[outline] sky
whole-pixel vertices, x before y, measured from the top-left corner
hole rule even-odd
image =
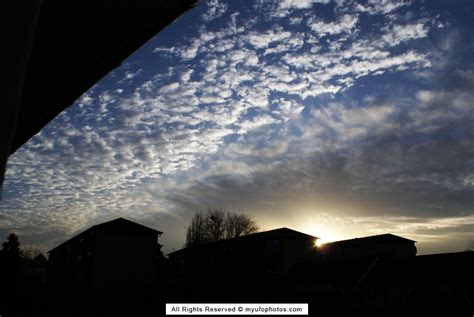
[[[470,1],[322,0],[234,1],[204,0],[161,32],[88,91],[10,157],[0,209],[0,238],[14,231],[24,244],[50,249],[90,226],[121,216],[165,232],[160,239],[165,253],[181,248],[184,244],[186,227],[197,210],[215,207],[251,215],[262,230],[287,227],[317,236],[325,242],[390,232],[416,241],[419,254],[459,251],[474,247],[474,21],[474,3]]]

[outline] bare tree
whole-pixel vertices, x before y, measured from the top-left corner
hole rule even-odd
[[[206,230],[207,240],[213,242],[221,240],[225,238],[227,224],[226,222],[227,214],[225,210],[216,208],[209,208],[205,214],[206,223],[207,227]]]
[[[239,214],[235,213],[228,213],[226,221],[226,238],[233,238],[242,236],[257,232],[259,228],[253,220],[249,216],[242,213]]]
[[[242,213],[232,213],[220,208],[209,208],[205,211],[198,211],[193,217],[190,225],[187,229],[186,240],[186,246],[190,246],[207,242],[213,242],[230,238],[233,238],[257,232],[259,228],[251,217]]]
[[[43,249],[38,247],[30,246],[23,246],[21,249],[21,255],[23,259],[28,260],[32,260],[34,259],[41,254],[46,254],[46,251]]]
[[[193,217],[190,225],[187,229],[186,242],[186,246],[189,246],[193,244],[198,244],[203,243],[207,241],[206,231],[205,216],[202,212],[198,212]]]

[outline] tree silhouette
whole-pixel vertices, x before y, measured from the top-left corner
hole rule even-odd
[[[474,240],[471,240],[468,244],[468,248],[464,251],[470,252],[474,252]]]
[[[20,243],[17,235],[13,233],[12,233],[7,237],[7,241],[2,244],[2,249],[1,251],[3,256],[11,258],[19,258],[21,254],[20,245]]]
[[[11,305],[16,297],[15,289],[20,274],[21,258],[20,242],[19,241],[18,236],[13,233],[7,237],[7,241],[2,244],[2,248],[0,251],[0,293],[0,315],[4,315],[13,314],[14,307]]]
[[[257,232],[259,228],[253,220],[248,216],[244,214],[229,213],[227,214],[226,237],[229,238],[234,238],[246,235]]]
[[[16,278],[20,268],[21,256],[20,243],[17,235],[11,233],[8,237],[6,242],[2,243],[2,248],[0,252],[0,274],[8,281],[13,282]]]
[[[205,222],[206,222],[204,213],[199,212],[194,215],[191,221],[191,225],[187,228],[186,239],[186,246],[189,246],[206,242],[208,237],[206,235],[206,226]]]
[[[250,216],[240,213],[232,213],[220,208],[209,208],[205,211],[198,211],[193,217],[186,233],[186,247],[208,242],[213,242],[225,239],[237,237],[257,232],[259,228]]]
[[[46,254],[45,250],[39,247],[30,246],[24,247],[21,247],[20,251],[21,253],[21,257],[25,260],[32,260],[34,259],[41,254]]]
[[[227,214],[226,214],[225,210],[213,208],[208,208],[205,219],[209,220],[205,222],[207,228],[206,233],[207,231],[208,241],[215,242],[226,238],[225,236],[227,224],[226,221]]]

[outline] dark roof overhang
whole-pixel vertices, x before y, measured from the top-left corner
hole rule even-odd
[[[64,1],[42,0],[10,1],[2,3],[2,19],[6,28],[3,51],[6,55],[3,60],[4,77],[7,81],[5,99],[0,111],[0,188],[3,182],[7,158],[105,75],[118,66],[127,57],[184,12],[194,6],[197,0],[72,0]]]

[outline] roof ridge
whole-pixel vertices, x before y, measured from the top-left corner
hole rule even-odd
[[[339,240],[326,243],[324,244],[332,244],[346,242],[358,240],[362,240],[374,239],[374,238],[388,236],[393,237],[397,239],[400,239],[409,241],[414,242],[418,242],[415,240],[409,239],[401,236],[390,233],[384,233],[382,234],[371,235],[369,236],[358,237],[347,239]]]
[[[197,248],[207,246],[213,244],[229,242],[234,241],[251,238],[256,236],[257,235],[262,235],[280,230],[285,230],[293,232],[298,234],[303,235],[317,239],[319,239],[320,238],[306,233],[304,233],[290,228],[284,227],[279,227],[281,228],[277,228],[264,231],[257,232],[242,236],[215,241],[211,241],[203,243],[188,247],[185,247],[170,253],[168,255],[183,251],[189,249],[193,248]]]
[[[133,221],[127,219],[122,217],[119,217],[114,219],[91,226],[58,245],[47,252],[48,253],[66,244],[71,241],[76,239],[80,236],[84,235],[86,232],[90,232],[94,230],[100,229],[101,227],[105,227],[110,224],[119,221],[123,221],[126,223],[143,228],[152,231],[159,233],[157,234],[160,235],[164,232],[160,231]]]

